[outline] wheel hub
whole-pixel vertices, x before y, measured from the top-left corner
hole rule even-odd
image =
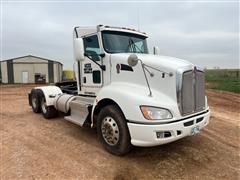
[[[119,139],[119,129],[117,124],[115,120],[111,117],[105,117],[103,121],[102,122],[101,128],[102,132],[102,135],[105,141],[106,142],[110,145],[116,145],[118,143]]]
[[[44,99],[45,98],[42,98],[41,103],[41,108],[43,113],[46,113],[47,112],[46,107],[46,103]]]

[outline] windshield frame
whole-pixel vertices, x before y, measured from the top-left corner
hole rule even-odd
[[[120,35],[123,34],[133,35],[128,37],[140,37],[145,41],[146,45],[146,52],[141,53],[143,54],[149,54],[149,52],[147,42],[146,40],[148,37],[138,34],[130,32],[119,31],[109,30],[104,30],[102,31],[101,32],[101,36],[102,44],[104,51],[110,54],[125,53],[139,53],[141,52],[114,52],[108,51],[105,47],[104,39],[103,34],[105,32],[109,32],[111,33],[112,32]]]

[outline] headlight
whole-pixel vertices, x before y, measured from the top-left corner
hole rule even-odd
[[[167,119],[171,119],[173,117],[170,111],[166,109],[162,108],[153,107],[149,106],[140,106],[140,108],[142,112],[144,117],[149,120],[156,120]]]

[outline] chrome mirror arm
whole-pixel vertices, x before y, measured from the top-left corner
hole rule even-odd
[[[145,78],[149,91],[149,96],[152,97],[152,93],[148,79],[146,74],[146,70],[145,65],[142,61],[143,60],[137,59],[140,61],[141,65]],[[147,71],[149,72],[148,69]]]

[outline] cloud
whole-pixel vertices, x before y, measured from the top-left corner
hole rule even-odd
[[[138,24],[141,31],[149,33],[149,49],[151,50],[154,45],[159,45],[162,54],[186,59],[201,66],[213,67],[218,66],[225,68],[234,68],[238,67],[239,62],[239,8],[238,3],[217,2],[201,3],[188,2],[170,3],[165,2],[159,3],[149,3],[145,2],[133,3],[122,3],[118,2],[106,3],[68,2],[57,2],[45,3],[27,2],[11,3],[3,2],[3,58],[6,59],[27,54],[31,54],[57,60],[63,62],[66,68],[71,68],[73,63],[72,36],[73,27],[78,25],[85,26],[93,26],[99,24],[103,24],[124,27],[130,27],[138,29]]]

